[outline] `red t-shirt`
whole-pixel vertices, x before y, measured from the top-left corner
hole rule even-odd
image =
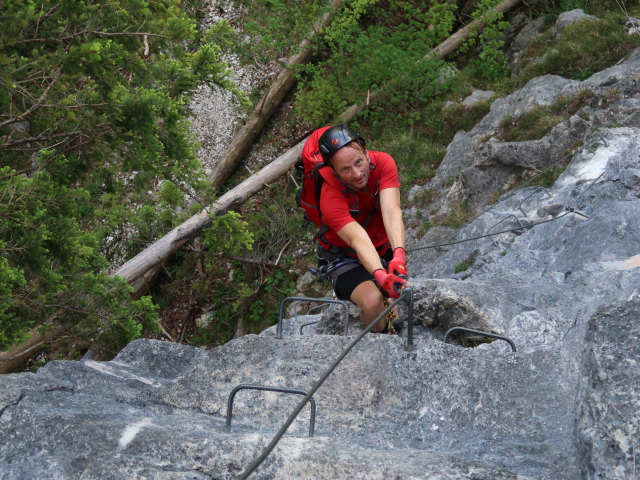
[[[338,236],[337,232],[350,222],[356,221],[362,225],[375,209],[375,213],[364,227],[375,247],[381,247],[388,241],[379,204],[379,192],[387,188],[395,188],[400,187],[396,164],[392,157],[388,153],[373,151],[367,151],[370,161],[370,175],[366,191],[361,192],[348,189],[335,175],[332,169],[327,167],[320,170],[325,180],[321,190],[320,207],[323,223],[329,228],[324,237],[329,243],[338,247],[350,247]],[[324,244],[323,240],[319,239],[320,244]]]

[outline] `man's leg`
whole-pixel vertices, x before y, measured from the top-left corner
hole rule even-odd
[[[369,325],[377,317],[384,311],[385,307],[382,294],[372,279],[361,283],[354,289],[351,295],[350,300],[360,308],[361,312],[360,319],[365,325]],[[373,329],[374,332],[381,332],[385,328],[387,321],[384,316]]]

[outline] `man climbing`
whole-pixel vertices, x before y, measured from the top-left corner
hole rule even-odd
[[[318,236],[317,256],[319,263],[318,271],[331,280],[336,295],[339,299],[350,300],[361,309],[361,322],[368,325],[386,309],[386,297],[398,298],[407,285],[408,271],[406,265],[405,232],[400,203],[399,181],[395,161],[388,153],[366,150],[363,138],[356,136],[346,125],[323,127],[316,131],[317,147],[325,166],[317,171],[323,178],[319,194],[319,210],[321,226]],[[392,322],[383,317],[371,331],[379,333],[395,333]]]

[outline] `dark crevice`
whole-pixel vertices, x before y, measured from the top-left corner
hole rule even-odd
[[[462,327],[497,334],[501,333],[495,331],[489,315],[479,308],[468,298],[462,295],[458,295],[454,292],[440,292],[435,293],[430,299],[417,305],[419,312],[418,317],[424,319],[421,322],[423,326],[433,332],[435,338],[443,341],[447,332],[454,327]],[[495,341],[494,338],[459,332],[451,334],[448,343],[470,348]]]
[[[8,404],[4,407],[0,409],[0,419],[4,413],[8,408],[17,406],[25,397],[27,395],[23,392],[21,392],[17,399],[15,401]]]

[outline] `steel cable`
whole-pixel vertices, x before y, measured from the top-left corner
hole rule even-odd
[[[449,242],[432,244],[422,247],[416,247],[407,249],[407,253],[445,246],[449,246],[476,240],[493,236],[525,229],[542,224],[551,222],[562,218],[570,213],[574,213],[587,218],[586,216],[575,209],[579,200],[604,174],[603,172],[572,202],[574,206],[565,206],[566,212],[554,218],[524,225],[501,231],[460,240]],[[521,186],[519,190],[524,187],[533,182],[557,166],[565,162],[568,158],[573,157],[566,167],[568,169],[576,158],[583,148],[589,150],[596,144],[597,139],[593,139],[587,142],[585,137],[584,146],[574,153],[565,155],[551,165],[546,169],[528,180]],[[504,195],[504,199],[510,198],[517,190]],[[606,140],[598,132],[597,134],[606,145]],[[487,211],[494,207],[492,205]]]
[[[450,242],[433,244],[422,247],[411,248],[406,251],[413,252],[445,246],[449,246],[462,243],[499,235],[505,233],[509,233],[520,230],[531,228],[531,227],[554,221],[572,213],[582,216],[585,216],[571,209],[558,216],[551,219],[544,220],[523,225],[509,229],[469,238]]]
[[[290,415],[280,429],[258,457],[254,460],[238,478],[238,480],[243,480],[248,478],[255,470],[267,457],[275,447],[291,424],[302,410],[308,401],[351,350],[378,322],[381,319],[402,300],[407,296],[411,296],[412,293],[410,288],[405,288],[402,292],[400,298],[396,299],[373,321],[351,342],[326,370],[320,378],[313,386]]]

